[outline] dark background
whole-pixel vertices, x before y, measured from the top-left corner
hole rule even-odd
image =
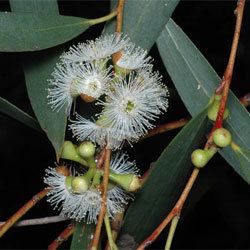
[[[191,194],[184,209],[184,215],[178,226],[172,246],[179,249],[250,249],[250,188],[225,162],[221,157],[217,156],[202,173]],[[43,135],[8,117],[0,115],[1,170],[0,181],[1,204],[0,209],[0,220],[5,220],[11,215],[36,193],[44,187],[43,180],[44,169],[55,162],[53,147]],[[234,28],[235,18],[233,12],[237,1],[181,1],[174,13],[173,18],[177,22],[210,62],[220,76],[223,74],[229,53]],[[19,107],[26,112],[33,114],[26,91],[19,53],[0,53],[0,86],[1,96]],[[19,228],[12,228],[0,241],[0,249],[45,249],[68,224],[64,222],[57,224]],[[239,97],[250,91],[249,78],[250,41],[249,20],[250,5],[247,1],[232,86],[234,93]],[[177,130],[142,142],[129,151],[136,159],[137,163],[145,168],[158,157],[160,153],[178,131]],[[59,1],[60,13],[66,15],[71,15],[92,18],[101,17],[109,12],[109,1],[78,1]],[[160,123],[186,117],[188,113],[180,99],[171,97],[169,110],[165,116],[160,119]],[[56,214],[45,200],[34,207],[24,218],[31,218],[47,216]],[[156,68],[160,70],[170,88],[175,89],[165,70],[155,46],[150,52],[156,61]],[[91,28],[68,45],[80,41],[97,37],[101,31],[104,25],[99,25]],[[167,232],[164,232],[150,249],[164,248]],[[9,5],[7,1],[0,1],[0,11],[10,11]],[[197,197],[204,192],[202,198],[197,201]],[[65,248],[69,247],[69,242],[61,246]]]

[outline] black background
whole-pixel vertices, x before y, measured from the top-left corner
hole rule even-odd
[[[220,156],[216,156],[202,173],[191,194],[184,209],[184,215],[178,226],[173,243],[173,248],[184,249],[250,249],[250,191],[249,187]],[[36,193],[44,187],[43,180],[44,169],[55,161],[53,148],[43,135],[8,117],[0,115],[1,170],[0,179],[0,220],[6,219]],[[223,75],[229,53],[234,28],[235,18],[233,12],[237,1],[181,1],[174,13],[173,18],[193,41],[213,66],[219,75]],[[12,102],[26,112],[33,114],[26,91],[19,53],[0,53],[0,86],[1,96]],[[64,222],[57,224],[19,228],[13,228],[0,239],[0,249],[45,249],[68,224]],[[249,65],[250,55],[249,17],[250,5],[247,1],[232,85],[232,90],[239,97],[250,91]],[[137,164],[145,168],[158,157],[160,153],[178,131],[177,130],[144,141],[129,150],[132,157],[136,157]],[[109,10],[109,1],[82,1],[59,1],[60,14],[94,18],[107,14]],[[174,120],[188,116],[188,112],[180,99],[171,97],[169,111],[160,119],[159,123]],[[56,214],[45,200],[34,207],[24,218],[42,217]],[[169,87],[175,89],[163,66],[156,47],[152,47],[151,53],[155,60],[155,68],[160,70]],[[101,31],[104,25],[98,25],[91,28],[68,45],[80,41],[97,37]],[[164,248],[167,232],[164,232],[150,249]],[[9,5],[7,1],[0,1],[0,11],[10,11]],[[194,206],[193,202],[199,193],[205,189],[209,190]],[[61,248],[68,248],[69,242],[64,244]]]

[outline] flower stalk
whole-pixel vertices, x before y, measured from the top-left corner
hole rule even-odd
[[[101,209],[99,214],[97,223],[94,235],[94,237],[91,244],[91,250],[96,250],[98,246],[101,232],[101,229],[103,222],[107,209],[107,196],[109,177],[109,173],[110,161],[111,151],[110,149],[106,149],[105,158],[104,168],[104,172],[102,186],[102,196]]]

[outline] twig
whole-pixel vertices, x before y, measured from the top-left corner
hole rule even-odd
[[[103,222],[104,217],[106,213],[107,207],[106,209],[108,183],[109,179],[109,171],[110,161],[111,151],[110,149],[106,149],[105,157],[104,172],[102,186],[102,202],[100,212],[99,214],[97,223],[93,240],[92,241],[91,248],[92,250],[96,250],[97,249],[100,237],[101,229]]]
[[[180,217],[179,216],[175,216],[172,220],[168,235],[165,247],[165,250],[170,250],[172,242],[176,228]]]
[[[120,0],[118,1],[117,12],[116,29],[116,33],[119,34],[122,32],[123,18],[124,1],[125,0]],[[121,51],[118,52],[113,54],[112,57],[112,61],[113,59],[114,64],[120,59],[121,55]]]
[[[108,216],[106,212],[106,214],[104,218],[105,225],[108,238],[109,246],[111,250],[118,250],[118,249],[115,243],[112,232],[110,224],[110,221]]]
[[[160,134],[166,132],[170,130],[176,129],[184,126],[189,120],[188,118],[184,118],[176,121],[172,121],[165,124],[156,126],[154,129],[149,130],[149,131],[141,140],[151,137],[155,135]]]
[[[23,220],[18,222],[13,225],[15,227],[21,227],[26,226],[41,225],[48,224],[60,222],[68,220],[69,219],[59,216],[49,216],[51,217],[47,217],[31,219]],[[1,226],[7,222],[0,222],[0,226]]]
[[[111,221],[112,237],[114,242],[115,242],[120,231],[122,225],[124,214],[124,212],[116,214],[114,219]],[[111,249],[108,242],[107,243],[105,247],[105,250],[109,250]]]
[[[43,198],[45,197],[49,190],[49,188],[45,188],[34,196],[14,214],[0,227],[0,237],[2,237],[7,230],[11,227],[25,214],[37,203]]]
[[[180,197],[174,207],[164,220],[161,223],[153,232],[148,238],[141,243],[137,249],[137,250],[141,250],[143,249],[152,243],[159,235],[168,224],[174,217],[179,215],[190,191],[198,175],[199,171],[199,169],[195,168],[192,173]]]
[[[121,33],[122,32],[123,16],[124,0],[119,0],[117,8],[117,16],[116,27],[116,31],[117,33]]]
[[[105,22],[113,18],[117,15],[117,10],[114,11],[107,15],[99,18],[94,19],[90,19],[88,20],[88,24],[94,25]]]
[[[224,112],[230,85],[231,81],[234,63],[238,44],[240,31],[242,22],[242,19],[245,1],[243,0],[239,0],[237,4],[236,12],[237,16],[233,41],[230,54],[229,60],[224,76],[220,85],[216,90],[216,94],[220,94],[222,91],[222,97],[219,110],[216,121],[211,131],[207,141],[205,145],[204,149],[208,149],[213,143],[212,141],[212,137],[214,130],[222,125]],[[199,173],[199,169],[195,168],[194,169],[180,197],[174,207],[167,216],[148,238],[141,243],[137,249],[142,250],[153,242],[158,236],[162,231],[175,216],[180,216],[182,208]]]
[[[105,158],[105,154],[106,152],[104,147],[99,155],[99,156],[97,164],[97,169],[101,169],[103,166]]]
[[[245,0],[238,0],[237,7],[235,11],[236,17],[236,22],[234,34],[230,55],[227,66],[222,79],[221,86],[217,89],[216,94],[222,94],[222,96],[218,113],[217,118],[215,122],[215,127],[218,128],[222,127],[223,120],[223,116],[225,109],[229,91],[230,86],[233,72],[236,55],[239,40],[241,27],[245,2]]]
[[[64,242],[74,233],[75,227],[71,222],[67,227],[53,242],[48,246],[48,250],[54,250],[56,249]]]
[[[190,119],[188,118],[183,118],[181,119],[176,121],[172,121],[161,125],[156,126],[154,129],[149,130],[148,134],[147,134],[139,140],[143,140],[151,137],[156,135],[164,133],[168,131],[182,127],[187,124]],[[239,99],[239,100],[242,105],[246,107],[250,106],[250,93],[248,93]]]

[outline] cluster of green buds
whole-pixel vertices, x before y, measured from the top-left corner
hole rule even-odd
[[[95,146],[92,142],[88,141],[83,142],[78,146],[74,145],[71,141],[66,141],[63,146],[61,154],[61,158],[71,160],[80,163],[86,167],[88,167],[88,171],[83,175],[74,177],[70,176],[67,177],[67,186],[72,192],[77,194],[82,193],[87,191],[91,185],[98,186],[104,173],[102,169],[96,169],[95,150]],[[139,178],[136,174],[132,173],[119,173],[112,171],[112,167],[109,174],[109,179],[111,184],[118,185],[128,192],[135,192],[141,187],[141,183]]]
[[[232,137],[230,132],[227,129],[223,128],[218,128],[213,132],[212,137],[213,141],[213,145],[207,149],[198,149],[194,151],[193,152],[191,156],[191,160],[193,164],[196,168],[203,168],[208,162],[215,154],[218,150],[218,148],[222,148],[226,147],[230,145],[232,141]],[[221,95],[215,95],[213,98],[211,103],[208,108],[208,112],[207,114],[209,119],[213,121],[216,121],[220,105],[221,99]],[[229,117],[229,112],[228,108],[226,108],[223,115],[223,120],[224,120]]]

